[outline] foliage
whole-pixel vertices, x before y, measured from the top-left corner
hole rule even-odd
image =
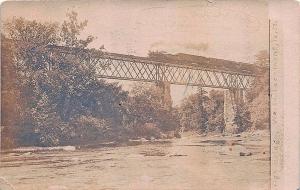
[[[207,120],[207,126],[206,131],[211,132],[213,131],[218,132],[223,132],[224,130],[224,95],[222,91],[212,90],[209,93],[209,99],[207,102],[206,110],[208,119]]]
[[[270,96],[269,91],[270,87],[269,80],[269,55],[267,51],[262,51],[257,54],[256,59],[257,57],[255,64],[264,68],[263,72],[260,76],[255,78],[253,85],[253,87],[248,90],[247,93],[247,97],[251,119],[252,124],[252,129],[268,129],[270,124],[269,109]]]
[[[76,118],[75,118],[70,122],[69,127],[70,125],[72,130],[71,133],[71,138],[70,142],[73,144],[82,144],[88,142],[93,142],[101,140],[105,140],[111,137],[110,133],[112,129],[112,125],[111,124],[108,120],[95,117],[91,116],[86,116],[82,115]]]
[[[21,119],[17,124],[20,128],[20,143],[26,145],[32,144],[45,146],[62,144],[74,137],[68,131],[78,132],[78,125],[70,125],[71,122],[83,116],[94,118],[101,123],[104,120],[110,123],[112,127],[117,127],[121,125],[122,119],[122,108],[118,105],[127,98],[127,94],[116,84],[109,84],[97,78],[95,67],[73,56],[52,54],[42,48],[48,45],[60,45],[68,47],[82,48],[86,48],[94,38],[90,36],[83,40],[79,38],[81,32],[87,24],[87,22],[78,22],[76,13],[72,12],[67,15],[68,20],[64,21],[62,25],[55,23],[42,23],[35,21],[29,21],[22,18],[15,18],[5,23],[5,36],[11,40],[13,47],[14,65],[16,69],[17,81],[17,85],[20,90],[20,100],[25,104],[19,111],[23,114]],[[94,131],[95,127],[88,127],[89,130]],[[86,126],[82,123],[82,127]],[[74,135],[79,138],[77,134]]]
[[[269,55],[268,51],[264,50],[259,52],[256,56],[256,60],[254,64],[262,69],[262,71],[259,76],[255,77],[251,88],[246,91],[246,103],[241,103],[237,105],[237,112],[236,116],[234,120],[238,127],[238,133],[246,130],[265,129],[269,128],[269,74],[268,70],[269,66]]]
[[[190,96],[185,99],[179,109],[180,117],[180,122],[184,130],[196,130],[200,132],[212,132],[214,131],[223,132],[224,128],[224,121],[223,110],[224,112],[223,104],[224,100],[222,92],[214,91],[216,90],[211,90],[209,94],[206,91],[202,90],[202,92]]]
[[[252,125],[250,111],[249,113],[247,104],[243,103],[238,103],[237,106],[236,114],[234,120],[234,122],[237,126],[238,127],[236,132],[239,133],[243,132],[250,129]]]
[[[15,141],[15,137],[17,133],[17,129],[15,127],[16,123],[20,120],[20,116],[19,109],[16,105],[20,105],[20,92],[16,83],[16,70],[14,65],[12,64],[13,60],[12,50],[11,43],[5,36],[1,35],[1,111],[1,148],[11,148],[15,146],[17,142]]]
[[[183,102],[179,109],[180,117],[180,122],[184,130],[200,130],[204,131],[205,129],[205,120],[206,120],[205,116],[206,114],[202,104],[204,99],[206,100],[209,98],[205,95],[202,96],[204,97],[200,97],[200,94],[194,94],[183,100]]]
[[[88,62],[77,50],[86,48],[95,39],[91,35],[84,39],[80,37],[81,32],[87,25],[87,21],[81,22],[77,20],[77,13],[73,12],[67,14],[67,19],[62,24],[56,23],[43,23],[35,21],[30,21],[23,18],[14,18],[4,24],[5,29],[2,35],[1,51],[2,71],[2,119],[3,133],[6,147],[16,144],[25,145],[53,146],[68,144],[86,143],[111,139],[122,140],[131,137],[149,137],[161,138],[162,134],[178,130],[180,125],[187,130],[197,130],[201,132],[223,132],[224,128],[224,98],[222,92],[212,90],[208,93],[204,91],[186,98],[178,109],[172,109],[171,104],[171,97],[165,95],[164,90],[161,85],[150,85],[145,83],[137,85],[129,93],[122,90],[118,83],[108,83],[98,78],[96,67]],[[247,130],[252,122],[256,128],[265,128],[268,124],[268,72],[262,76],[255,79],[255,87],[249,90],[247,98],[250,106],[238,105],[235,122],[239,127],[239,131]],[[73,55],[47,51],[45,47],[50,45],[69,47],[73,51]],[[149,52],[149,57],[158,60],[165,60],[169,56],[164,52]],[[262,67],[268,62],[265,51],[257,55],[257,64]],[[13,140],[17,135],[18,143]]]
[[[72,12],[67,15],[68,19],[61,24],[55,23],[44,23],[26,20],[22,18],[15,18],[6,22],[4,34],[11,42],[13,47],[10,51],[14,57],[9,64],[13,65],[16,76],[16,85],[20,95],[20,101],[9,105],[17,107],[21,119],[13,125],[18,126],[18,137],[20,145],[28,145],[51,146],[66,144],[86,143],[97,140],[118,139],[123,139],[133,134],[145,136],[145,133],[159,138],[161,132],[167,132],[178,128],[178,120],[175,114],[165,104],[162,89],[158,87],[143,85],[133,89],[131,98],[117,83],[107,83],[97,77],[96,67],[90,64],[79,56],[73,56],[66,54],[51,53],[44,48],[49,45],[69,47],[74,51],[87,48],[88,44],[93,41],[94,37],[90,36],[83,40],[79,37],[81,32],[87,25],[87,21],[81,22],[77,20],[77,13]]]
[[[269,67],[269,52],[267,50],[263,50],[261,51],[260,51],[255,55],[256,59],[254,64],[257,66],[267,68],[265,67]]]
[[[158,128],[163,132],[172,131],[170,130],[175,130],[179,127],[178,122],[179,124],[177,115],[164,105],[163,94],[162,90],[160,87],[150,84],[145,83],[134,86],[130,93],[131,98],[129,98],[126,106],[127,110],[127,126],[131,126],[133,128],[137,128],[142,127],[146,124],[152,125]]]
[[[139,137],[143,137],[147,139],[152,138],[150,137],[158,138],[156,139],[161,138],[161,131],[159,127],[152,123],[145,123],[144,125],[136,127],[135,130],[135,134]]]

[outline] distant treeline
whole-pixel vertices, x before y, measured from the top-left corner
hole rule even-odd
[[[107,141],[125,141],[131,138],[165,138],[178,137],[180,129],[208,132],[214,131],[223,132],[224,128],[223,105],[224,99],[222,93],[215,91],[208,93],[196,94],[186,98],[180,107],[173,108],[166,105],[161,88],[154,84],[148,84],[142,83],[134,87],[130,92],[124,91],[118,83],[108,83],[98,78],[96,74],[96,68],[71,56],[58,56],[37,48],[46,45],[57,45],[69,47],[86,48],[95,38],[89,35],[85,40],[80,38],[81,31],[86,27],[88,21],[78,22],[76,13],[72,12],[67,15],[67,20],[61,24],[55,23],[44,23],[17,18],[5,22],[4,27],[5,29],[1,35],[2,90],[1,115],[2,119],[1,128],[2,133],[1,143],[3,148],[8,148],[16,146],[49,146],[92,143]],[[236,121],[250,124],[243,127],[241,131],[256,128],[266,128],[268,124],[268,86],[266,76],[256,80],[257,87],[249,91],[248,106],[243,113],[239,113]],[[245,122],[239,118],[245,119],[250,122]]]

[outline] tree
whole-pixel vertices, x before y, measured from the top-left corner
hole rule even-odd
[[[208,104],[209,97],[208,99],[207,92],[203,90],[201,94],[197,93],[190,96],[184,99],[182,104],[179,109],[180,117],[180,122],[182,126],[185,130],[197,130],[201,132],[207,131],[206,130],[206,125],[208,117],[207,109],[203,108]]]
[[[269,117],[269,107],[270,97],[269,90],[270,86],[269,81],[269,56],[268,52],[265,50],[260,52],[256,55],[256,59],[255,64],[259,66],[263,67],[263,71],[260,76],[256,77],[251,88],[247,91],[247,99],[249,106],[249,110],[251,118],[251,122],[253,123],[252,128],[255,129],[268,129],[270,124]]]
[[[258,52],[255,56],[256,59],[254,64],[257,66],[264,67],[269,67],[269,61],[270,63],[269,56],[269,52],[266,50],[262,50]]]
[[[174,112],[164,105],[163,96],[163,90],[158,86],[152,84],[143,83],[135,85],[131,91],[130,96],[127,103],[127,121],[128,125],[137,130],[145,126],[151,126],[148,124],[152,124],[153,131],[158,129],[163,132],[167,132],[176,130],[179,126],[178,117]]]
[[[243,132],[250,129],[252,125],[250,112],[247,104],[245,103],[239,103],[236,105],[237,107],[236,113],[234,118],[234,122],[237,126],[238,127],[236,132],[239,133]]]
[[[15,136],[16,136],[17,130],[15,126],[20,119],[19,106],[21,106],[20,96],[20,92],[16,83],[16,71],[15,67],[13,63],[13,59],[11,43],[5,36],[1,35],[1,148],[11,148],[16,146]]]
[[[123,108],[119,105],[127,99],[127,93],[123,91],[117,83],[110,84],[98,79],[97,74],[96,67],[88,62],[78,58],[75,54],[79,52],[72,52],[76,56],[50,52],[43,48],[49,45],[58,45],[75,49],[85,49],[95,37],[89,36],[84,40],[79,37],[81,32],[87,24],[87,21],[81,22],[77,20],[77,13],[72,12],[66,15],[69,18],[60,25],[57,23],[43,23],[35,21],[30,21],[23,18],[15,18],[5,23],[5,30],[4,34],[12,43],[12,47],[13,62],[16,72],[16,79],[17,85],[20,90],[20,98],[24,105],[19,111],[23,114],[21,121],[16,125],[20,126],[21,135],[20,133],[21,144],[27,145],[31,144],[48,146],[61,144],[74,137],[80,138],[80,135],[69,136],[74,132],[81,130],[75,130],[79,122],[74,122],[83,116],[90,118],[94,118],[105,126],[109,124],[111,128],[121,128]],[[94,132],[94,128],[90,126],[91,132]],[[108,122],[102,122],[103,119]],[[86,121],[81,124],[85,125]]]
[[[180,122],[182,126],[185,130],[194,130],[198,131],[202,133],[211,132],[223,132],[224,128],[224,106],[223,108],[224,100],[223,93],[212,89],[209,93],[203,90],[201,93],[194,94],[184,99],[182,104],[179,109],[180,118]]]
[[[207,131],[211,132],[212,131],[223,132],[224,130],[225,123],[224,118],[224,95],[222,91],[212,90],[209,93],[209,99],[208,104],[206,108],[208,115],[207,113],[208,118],[207,125]]]

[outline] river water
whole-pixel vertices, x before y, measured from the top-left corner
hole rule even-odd
[[[270,169],[269,136],[249,136],[227,137],[210,137],[188,136],[165,143],[153,143],[134,146],[112,147],[108,147],[93,149],[83,149],[72,151],[47,151],[41,152],[7,153],[1,155],[1,176],[2,190],[8,189],[25,190],[120,190],[214,190],[268,190],[270,183]],[[241,152],[252,153],[248,156],[241,156]]]

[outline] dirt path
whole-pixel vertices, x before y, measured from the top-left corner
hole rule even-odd
[[[17,190],[86,190],[117,189],[126,190],[130,189],[135,190],[151,189],[160,190],[247,190],[269,190],[269,184],[270,163],[269,146],[269,137],[266,135],[244,135],[236,137],[201,137],[193,135],[174,140],[172,143],[160,144],[151,144],[134,146],[70,151],[54,151],[16,154],[16,153],[5,154],[1,155],[1,177],[2,184],[9,183]]]

